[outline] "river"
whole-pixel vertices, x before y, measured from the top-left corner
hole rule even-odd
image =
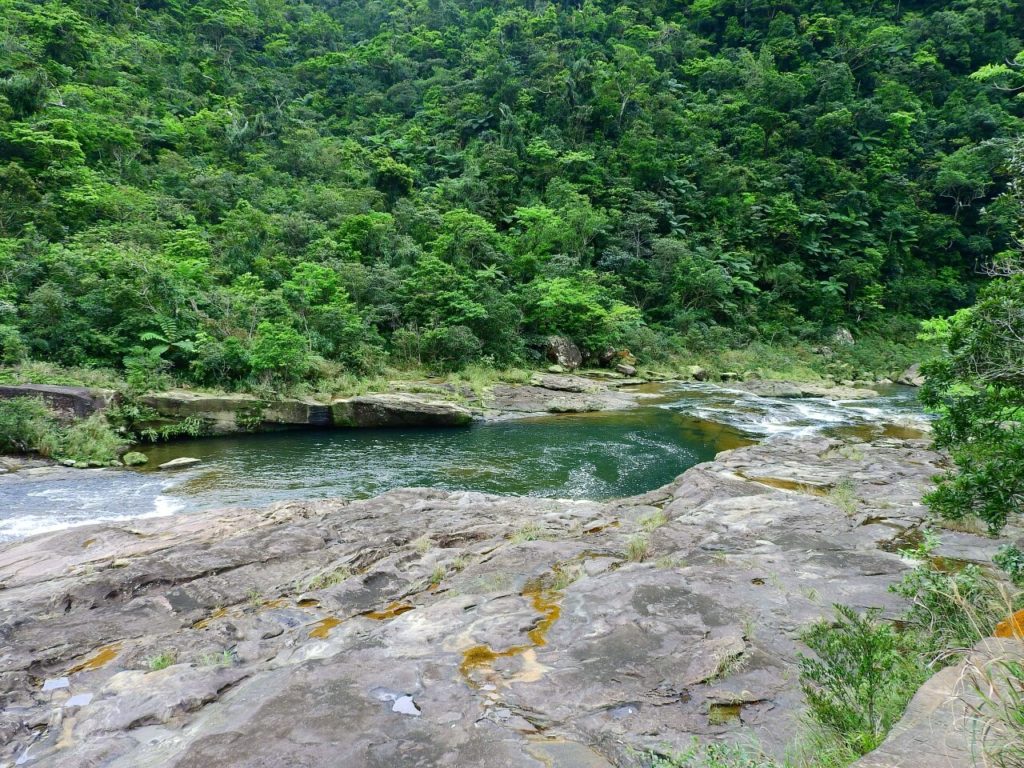
[[[835,402],[814,398],[786,399],[764,398],[708,384],[665,384],[640,407],[625,411],[562,415],[482,424],[464,429],[351,430],[295,431],[212,439],[180,441],[146,448],[151,467],[139,470],[72,470],[61,468],[22,471],[0,476],[0,541],[91,522],[167,515],[217,507],[258,506],[280,500],[334,497],[369,497],[396,487],[415,486],[549,497],[601,499],[629,496],[663,485],[691,466],[711,459],[719,451],[782,435],[841,432],[865,439],[873,435],[913,436],[925,421],[912,389],[890,386],[874,400]],[[151,468],[181,455],[199,458],[203,463],[186,470],[165,473]]]

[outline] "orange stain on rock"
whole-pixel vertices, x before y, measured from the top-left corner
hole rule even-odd
[[[1005,620],[998,623],[995,629],[995,637],[1004,638],[1009,638],[1014,637],[1020,639],[1024,639],[1024,608],[1013,614]]]
[[[315,624],[309,635],[310,638],[324,639],[328,637],[332,629],[341,623],[340,619],[333,617],[326,617]]]
[[[191,627],[198,630],[204,629],[214,620],[224,617],[227,613],[226,609],[222,608],[217,608],[207,617],[196,622]]]
[[[95,670],[101,668],[118,656],[122,643],[114,643],[101,648],[90,658],[74,666],[68,670],[68,674],[74,674],[78,672]]]
[[[544,588],[538,579],[528,583],[521,593],[541,615],[534,627],[526,633],[531,643],[512,646],[500,651],[496,651],[486,644],[473,646],[464,651],[459,669],[464,678],[474,687],[478,685],[472,677],[475,672],[489,672],[495,661],[502,658],[509,658],[521,655],[547,644],[547,634],[552,626],[560,617],[561,609],[558,600],[560,594],[554,590]]]
[[[408,603],[397,602],[393,602],[381,611],[373,611],[363,612],[362,616],[375,620],[381,621],[391,619],[409,611],[414,610],[414,606]]]

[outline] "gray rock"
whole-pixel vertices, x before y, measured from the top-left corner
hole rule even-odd
[[[625,376],[629,377],[636,376],[637,370],[635,366],[624,363],[621,363],[616,366],[615,370]]]
[[[583,360],[582,354],[577,346],[568,338],[557,336],[552,336],[547,339],[546,353],[547,359],[551,362],[559,365],[568,370],[579,368]]]
[[[50,409],[56,412],[58,416],[66,420],[86,417],[98,411],[102,411],[118,400],[118,395],[112,390],[94,389],[79,387],[31,384],[24,385],[0,385],[0,399],[10,399],[20,397],[41,397]]]
[[[190,467],[201,463],[201,459],[190,457],[179,457],[163,463],[157,467],[161,470],[175,470]]]
[[[854,338],[851,332],[846,328],[841,328],[837,329],[831,338],[831,341],[834,346],[851,346],[855,344]]]
[[[400,427],[419,426],[458,427],[470,425],[474,416],[468,408],[449,402],[432,400],[412,395],[395,393],[391,394],[372,394],[337,400],[331,404],[331,418],[333,425],[341,427]]]
[[[4,640],[0,669],[6,708],[20,708],[0,747],[0,764],[14,761],[30,747],[25,766],[161,766],[346,765],[625,766],[647,750],[682,750],[693,739],[756,740],[778,755],[799,730],[804,703],[798,680],[799,628],[830,614],[831,603],[878,607],[891,617],[904,607],[888,589],[909,567],[900,556],[879,547],[926,520],[921,498],[943,461],[922,442],[887,440],[846,450],[838,439],[783,439],[731,451],[640,497],[598,503],[400,488],[373,499],[284,502],[262,509],[232,509],[74,528],[0,546],[0,619]],[[646,535],[650,553],[644,563],[629,562],[624,553],[646,517],[660,508],[668,521]],[[88,706],[60,708],[59,693],[41,692],[38,679],[68,677],[73,690],[95,692]],[[179,663],[149,672],[147,659],[173,648]],[[708,714],[725,702],[740,708],[740,719],[721,723]],[[841,482],[857,507],[837,506],[826,491]],[[955,534],[956,552],[982,552],[967,533]],[[446,571],[440,588],[429,586],[438,566]],[[516,535],[526,526],[538,532],[530,541]],[[61,727],[46,727],[58,708]]]
[[[925,382],[925,378],[921,373],[920,364],[915,363],[907,368],[897,379],[896,383],[907,386],[918,387],[922,386]]]
[[[708,374],[706,370],[700,366],[695,365],[688,367],[687,372],[690,378],[696,381],[706,381],[708,378]]]
[[[578,376],[533,374],[530,379],[530,385],[558,392],[572,392],[577,393],[602,391],[604,387],[598,382]]]
[[[189,418],[201,420],[206,430],[212,434],[228,434],[250,431],[267,426],[286,427],[330,427],[330,411],[328,405],[311,399],[286,398],[270,400],[264,400],[248,394],[215,394],[185,390],[173,390],[167,392],[150,394],[141,398],[142,403],[154,409],[165,422],[179,422]]]
[[[843,385],[835,385],[769,380],[758,380],[741,382],[734,385],[740,389],[763,397],[786,398],[820,397],[832,400],[846,400],[871,399],[879,396],[877,391],[868,388]]]

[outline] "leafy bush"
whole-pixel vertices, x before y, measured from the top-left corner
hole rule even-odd
[[[116,459],[125,445],[124,440],[115,433],[103,415],[98,412],[83,420],[77,421],[62,431],[58,445],[54,450],[54,455],[73,459],[79,462],[93,462],[106,464]]]
[[[958,469],[943,476],[938,488],[925,498],[931,509],[952,520],[974,515],[985,521],[993,534],[1002,529],[1010,515],[1024,511],[1024,377],[1024,273],[989,285],[976,306],[958,313],[948,320],[929,324],[930,333],[946,340],[947,354],[924,368],[928,378],[920,396],[923,403],[941,414],[934,426],[935,446],[950,451]]]
[[[0,453],[19,453],[38,452],[48,456],[55,441],[54,437],[57,431],[56,421],[41,398],[20,397],[0,401]]]
[[[818,622],[803,634],[802,639],[814,653],[814,657],[800,656],[799,662],[802,688],[806,697],[811,718],[821,727],[847,744],[858,754],[864,754],[878,746],[903,711],[908,700],[928,675],[916,652],[916,637],[898,633],[890,624],[879,621],[877,609],[860,615],[852,607],[836,605],[834,622]]]
[[[1006,573],[1015,586],[1024,586],[1024,553],[1014,545],[1005,545],[993,558],[994,564]]]
[[[0,400],[0,453],[37,453],[43,456],[86,462],[108,463],[116,459],[124,446],[124,442],[114,431],[103,415],[98,413],[65,427],[58,422],[40,398],[21,397],[7,400]]]

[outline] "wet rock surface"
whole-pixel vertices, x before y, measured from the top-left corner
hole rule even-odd
[[[831,400],[851,400],[872,399],[878,397],[878,392],[870,388],[862,387],[768,380],[751,380],[753,381],[738,382],[730,386],[761,396],[780,398],[794,398],[819,397]]]
[[[404,488],[364,501],[325,500],[77,528],[0,546],[0,697],[0,764],[71,766],[641,766],[643,753],[684,747],[695,736],[707,739],[754,739],[778,753],[797,731],[802,704],[796,669],[799,631],[838,602],[897,613],[901,604],[886,589],[909,566],[887,545],[923,523],[921,496],[943,461],[922,442],[887,440],[855,445],[814,437],[732,450],[641,496],[601,504]],[[956,533],[957,552],[991,556],[999,542]]]

